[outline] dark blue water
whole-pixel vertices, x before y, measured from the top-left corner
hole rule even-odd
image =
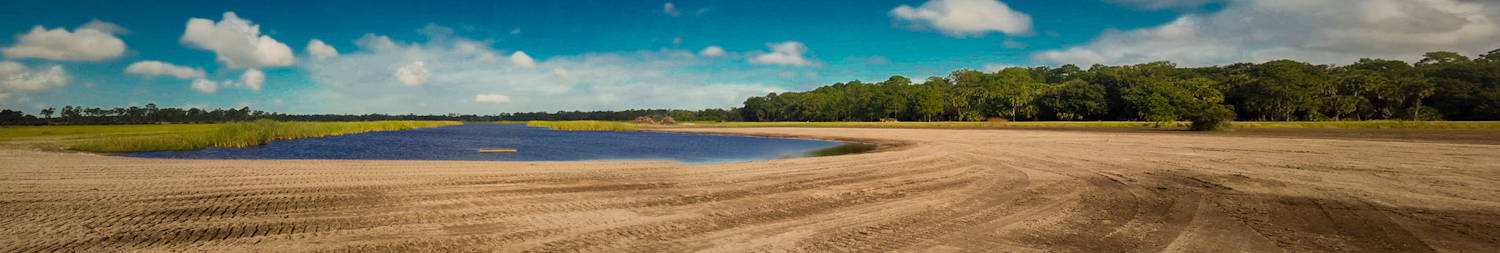
[[[578,161],[601,160],[672,160],[687,164],[726,163],[812,156],[815,150],[837,147],[843,143],[829,141],[771,138],[647,132],[559,131],[516,124],[467,123],[469,124],[398,131],[387,131],[291,140],[274,141],[262,146],[239,148],[213,147],[201,150],[130,153],[124,156],[152,158],[219,159],[350,159],[373,160],[459,160],[482,161]],[[501,148],[518,149],[517,153],[479,153],[478,149]]]

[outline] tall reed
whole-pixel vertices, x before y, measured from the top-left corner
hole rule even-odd
[[[73,143],[69,148],[80,151],[113,153],[182,150],[194,150],[213,146],[226,147],[245,147],[262,145],[275,140],[285,140],[378,131],[401,130],[462,124],[454,121],[385,121],[363,122],[283,122],[268,120],[260,120],[252,122],[225,123],[216,130],[207,132],[187,132],[159,135],[137,136],[117,136],[89,139]]]
[[[572,131],[639,131],[640,127],[634,123],[630,123],[609,121],[530,121],[526,125],[537,127],[548,127],[553,130]]]

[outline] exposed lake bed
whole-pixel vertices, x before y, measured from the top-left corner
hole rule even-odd
[[[127,153],[121,156],[148,158],[201,159],[278,159],[391,160],[529,161],[579,161],[668,160],[686,164],[711,164],[858,153],[871,150],[874,146],[818,140],[654,132],[568,131],[555,131],[541,127],[530,127],[520,124],[470,123],[462,125],[395,131],[386,131],[292,140],[275,141],[262,146],[239,148],[212,147],[200,150]],[[511,150],[515,152],[480,152],[483,150]]]

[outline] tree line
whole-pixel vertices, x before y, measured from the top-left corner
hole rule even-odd
[[[744,121],[869,121],[889,119],[913,121],[1052,120],[1194,121],[1199,129],[1220,126],[1228,120],[1285,121],[1398,119],[1407,120],[1500,120],[1500,49],[1472,59],[1454,52],[1431,52],[1414,65],[1398,60],[1366,59],[1344,66],[1318,65],[1288,60],[1182,69],[1166,61],[1122,66],[1094,65],[1085,70],[1074,65],[1006,68],[992,73],[966,69],[954,71],[945,77],[930,77],[919,82],[897,75],[880,82],[853,81],[820,87],[810,91],[775,93],[749,98],[739,110]]]
[[[0,110],[0,125],[98,125],[180,123],[220,123],[268,119],[282,121],[367,121],[390,120],[433,120],[479,122],[510,121],[552,121],[585,120],[631,121],[643,116],[654,117],[668,116],[685,121],[740,121],[738,111],[721,109],[689,110],[641,109],[618,111],[571,111],[503,113],[492,115],[454,114],[439,115],[341,114],[317,114],[295,115],[255,110],[245,107],[237,109],[161,108],[154,104],[142,106],[119,107],[110,109],[75,106],[66,106],[61,109],[47,108],[39,110],[39,115],[33,115],[17,110],[6,109]]]

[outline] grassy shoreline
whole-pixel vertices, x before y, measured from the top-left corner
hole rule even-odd
[[[73,142],[67,148],[71,150],[104,153],[143,152],[156,151],[192,150],[215,146],[224,147],[245,147],[261,145],[276,140],[286,140],[378,131],[401,130],[463,124],[455,121],[384,121],[362,122],[282,122],[267,120],[221,124],[216,130],[176,131],[164,134],[144,135],[121,135],[101,136]]]
[[[633,123],[610,121],[530,121],[525,124],[535,127],[548,127],[553,130],[570,131],[637,131],[641,130],[641,125]]]

